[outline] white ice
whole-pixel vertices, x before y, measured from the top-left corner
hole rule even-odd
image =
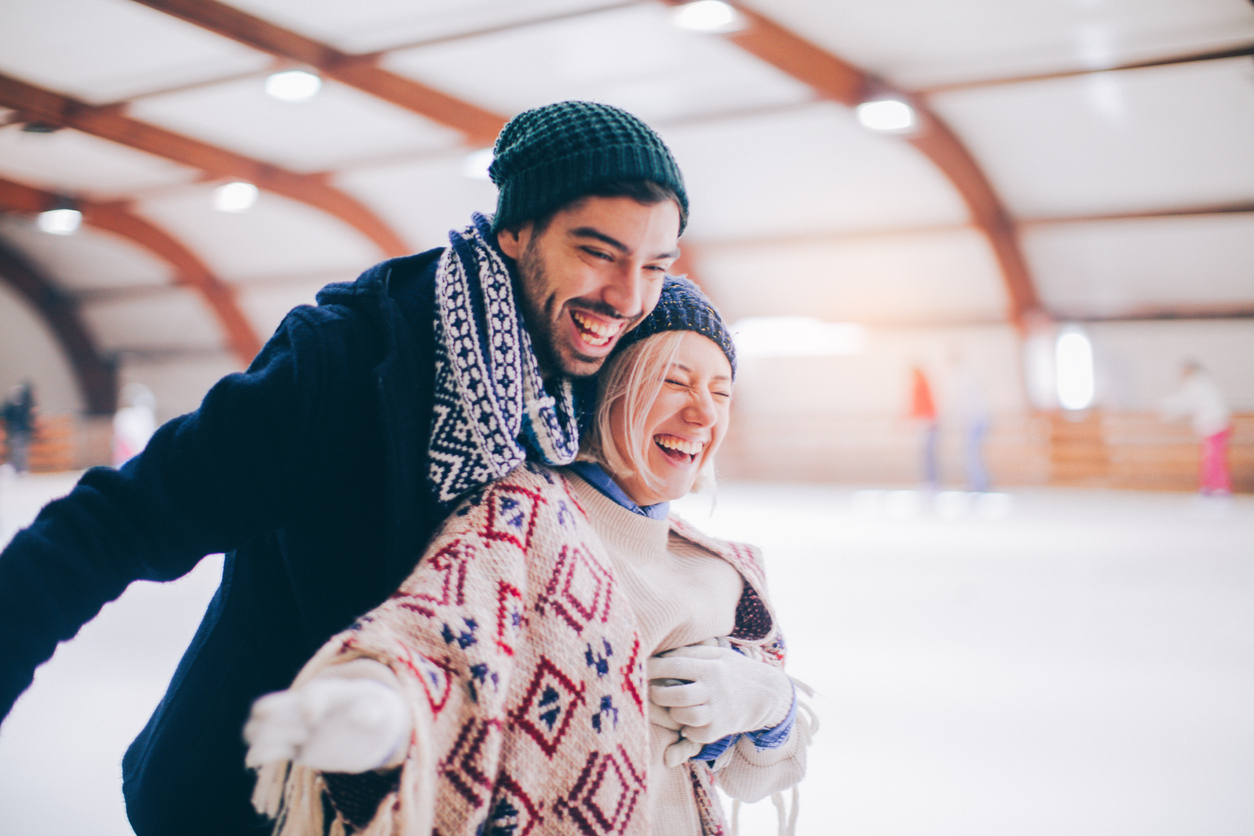
[[[815,688],[822,723],[802,790],[798,834],[822,836],[1242,836],[1254,833],[1254,496],[1207,504],[1187,494],[1033,489],[979,496],[790,485],[722,484],[712,514],[708,499],[693,496],[676,507],[710,533],[756,542],[766,550],[772,594],[788,637],[791,673]],[[26,836],[128,835],[120,790],[120,755],[155,706],[217,583],[222,561],[216,557],[174,584],[137,584],[58,651],[0,729],[0,830]],[[0,543],[44,501],[70,488],[69,477],[35,475],[0,483]],[[775,809],[765,801],[742,810],[741,834],[763,836],[775,831]]]

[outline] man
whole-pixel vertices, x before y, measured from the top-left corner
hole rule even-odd
[[[687,201],[679,168],[660,138],[633,116],[608,106],[568,101],[523,113],[502,129],[490,173],[499,188],[497,214],[450,235],[450,247],[381,263],[350,284],[329,286],[318,295],[319,305],[294,309],[245,374],[228,376],[213,387],[198,410],[160,427],[142,453],[118,470],[93,468],[67,498],[53,503],[0,556],[0,711],[5,713],[55,647],[136,579],[168,580],[186,573],[205,554],[227,551],[222,583],[160,706],[124,758],[124,792],[136,834],[232,834],[268,831],[249,805],[252,777],[245,769],[241,731],[253,698],[283,688],[324,641],[386,598],[408,574],[440,519],[459,495],[504,474],[528,457],[551,463],[570,462],[578,448],[575,378],[593,375],[619,338],[655,306],[686,220]]]

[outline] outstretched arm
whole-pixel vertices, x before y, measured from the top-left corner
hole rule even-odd
[[[197,411],[169,421],[153,436],[144,452],[118,470],[101,467],[88,471],[69,495],[46,506],[30,527],[18,533],[0,555],[0,718],[32,680],[33,670],[134,580],[169,580],[187,573],[204,555],[230,550],[278,524],[285,517],[294,487],[307,483],[307,444],[319,435],[329,409],[319,407],[345,366],[327,358],[319,343],[332,338],[346,345],[353,339],[349,324],[323,309],[294,312],[246,373],[229,375],[212,388]]]

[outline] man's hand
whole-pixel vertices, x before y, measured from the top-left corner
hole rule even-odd
[[[403,753],[412,723],[408,709],[399,691],[387,683],[372,678],[345,678],[333,674],[319,676],[299,688],[265,695],[255,702],[243,735],[249,746],[245,764],[254,768],[273,761],[287,760],[322,771],[358,773],[393,764]]]
[[[673,728],[678,726],[683,739],[703,744],[713,742],[732,734],[770,728],[784,721],[792,705],[793,693],[791,681],[782,671],[766,663],[751,659],[729,648],[701,645],[694,645],[675,649],[650,658],[647,663],[647,675],[650,681],[650,712],[653,722]],[[669,722],[661,722],[660,711],[664,711]]]

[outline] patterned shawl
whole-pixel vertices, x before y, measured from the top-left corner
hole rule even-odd
[[[292,687],[299,687],[328,666],[361,657],[378,659],[396,672],[412,712],[414,730],[399,779],[358,836],[556,836],[648,836],[647,776],[650,744],[646,713],[647,683],[634,618],[610,560],[568,481],[559,473],[529,463],[470,496],[450,515],[414,571],[390,599],[331,640],[307,663]],[[765,595],[761,557],[755,548],[710,538],[671,516],[672,531],[728,560],[746,581],[731,641],[749,656],[782,668],[785,648]],[[276,821],[277,836],[323,834],[325,776],[307,767],[276,761],[259,769],[253,805]],[[725,836],[727,829],[708,763],[687,762],[704,836]],[[347,823],[337,812],[329,833],[342,836]]]

